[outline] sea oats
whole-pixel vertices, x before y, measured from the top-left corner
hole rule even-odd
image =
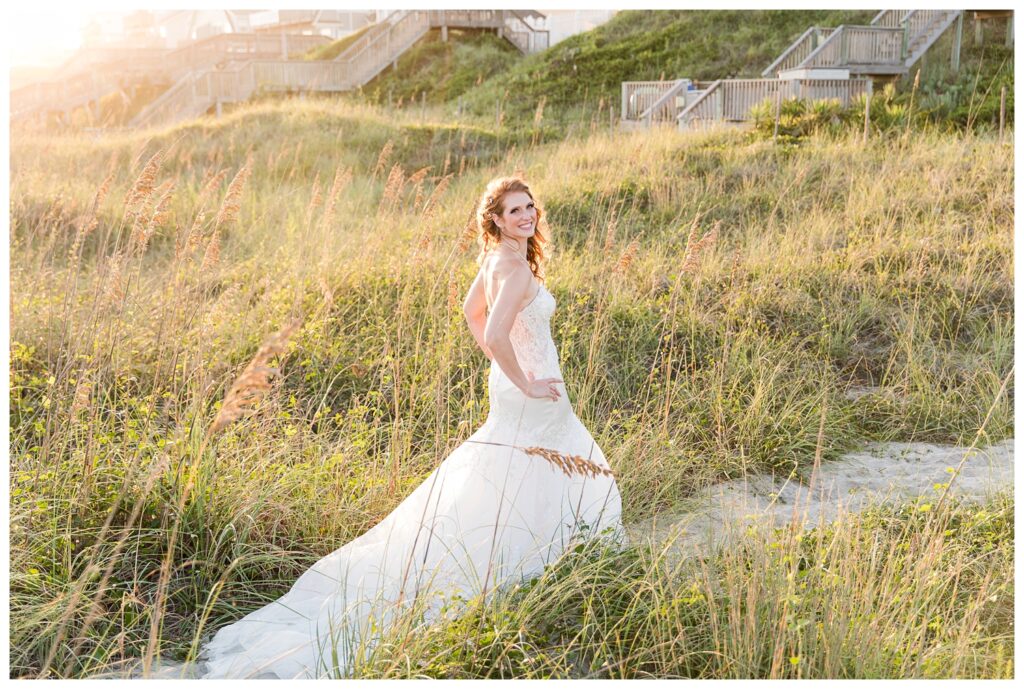
[[[404,187],[404,172],[400,164],[396,163],[392,168],[389,174],[378,210],[382,211],[393,208]]]
[[[689,273],[696,271],[700,264],[701,256],[709,252],[713,247],[717,240],[718,229],[721,221],[717,221],[710,232],[698,241],[688,247],[682,268],[682,272]]]
[[[309,201],[306,210],[306,217],[304,225],[308,227],[312,220],[313,215],[323,202],[323,196],[321,192],[319,173],[316,173],[313,183]]]
[[[610,220],[607,227],[606,232],[603,249],[603,254],[606,259],[612,255],[614,248],[615,237],[617,229],[617,218],[613,215]]]
[[[143,224],[138,217],[133,225],[132,241],[136,252],[141,255],[145,252],[150,239],[154,233],[157,226],[167,220],[169,216],[169,208],[175,185],[174,180],[168,180],[156,190],[157,200],[147,221]]]
[[[449,174],[442,178],[423,206],[422,211],[425,218],[429,218],[433,216],[439,200],[443,195],[450,184],[453,174]]]
[[[422,183],[432,166],[428,166],[418,170],[409,177],[406,183],[409,187],[414,187],[415,191],[414,209],[419,208],[422,202]]]
[[[580,456],[561,453],[547,448],[537,447],[520,448],[527,455],[541,457],[563,472],[567,477],[576,474],[593,478],[599,476],[615,476],[611,470]]]
[[[463,253],[467,250],[474,239],[478,237],[478,228],[475,208],[471,210],[463,229],[457,247],[459,253]]]
[[[127,216],[137,216],[154,191],[156,177],[163,159],[163,150],[158,150],[146,163],[129,192],[125,200],[125,211]]]
[[[321,220],[321,229],[328,230],[333,222],[337,201],[341,193],[352,179],[352,172],[347,168],[338,168],[335,174],[325,205],[324,213]]]
[[[684,255],[688,255],[697,242],[700,215],[696,215],[691,223],[688,235]]]
[[[116,173],[112,170],[98,188],[93,200],[91,212],[95,215],[108,194],[112,182]]]
[[[201,265],[201,270],[206,270],[219,264],[221,247],[220,244],[220,228],[214,230],[206,246]]]
[[[253,358],[228,390],[221,408],[208,429],[209,435],[218,432],[236,420],[251,413],[270,388],[270,377],[279,374],[279,370],[268,366],[271,359],[284,353],[289,339],[301,323],[296,320],[287,324],[264,341]]]
[[[613,271],[616,273],[623,273],[627,271],[632,263],[639,247],[639,241],[635,239],[630,242],[630,243],[619,259]]]
[[[387,164],[394,146],[393,142],[389,139],[381,150],[372,174],[372,179],[376,179],[378,174],[383,171],[384,168]]]
[[[123,271],[124,254],[117,252],[110,257],[108,261],[102,289],[102,293],[105,300],[109,303],[118,303],[124,298]]]
[[[238,171],[229,186],[227,192],[219,210],[215,223],[217,227],[234,222],[240,209],[240,198],[246,183],[251,173],[251,161],[247,160],[245,164]]]

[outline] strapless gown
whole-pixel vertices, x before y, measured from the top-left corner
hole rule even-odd
[[[451,454],[383,520],[362,535],[322,558],[296,580],[291,589],[277,600],[218,630],[199,651],[197,676],[205,678],[308,678],[349,676],[354,649],[360,644],[372,646],[374,637],[398,613],[418,600],[426,622],[444,613],[443,605],[468,599],[538,575],[570,545],[590,537],[623,539],[620,495],[604,454],[575,414],[565,391],[557,401],[527,398],[492,361],[488,378],[489,414],[484,424]],[[522,369],[538,378],[563,377],[549,325],[557,303],[542,285],[533,300],[518,313],[509,336]]]

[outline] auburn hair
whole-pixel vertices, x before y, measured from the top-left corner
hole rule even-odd
[[[531,192],[526,182],[519,176],[493,178],[487,185],[477,204],[476,218],[479,232],[477,240],[481,247],[481,251],[476,261],[481,263],[485,255],[500,242],[501,232],[494,220],[493,215],[501,216],[504,211],[504,196],[512,192],[525,192],[534,203],[537,215],[537,219],[534,233],[527,241],[527,261],[534,275],[539,278],[543,279],[541,264],[545,257],[543,246],[548,241],[541,231],[541,224],[544,213]]]

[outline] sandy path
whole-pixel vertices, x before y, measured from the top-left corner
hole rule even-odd
[[[949,481],[952,475],[947,469],[957,467],[968,448],[920,443],[870,443],[838,459],[823,463],[810,486],[769,476],[757,476],[717,484],[684,503],[679,510],[626,526],[630,542],[640,542],[651,539],[669,549],[668,554],[685,555],[723,543],[745,525],[779,526],[793,520],[795,506],[800,519],[806,513],[805,528],[834,520],[839,512],[856,512],[873,502],[900,502],[929,494],[938,499],[940,492],[934,486]],[[1013,439],[1008,439],[983,449],[972,450],[950,490],[951,495],[979,501],[1002,487],[1013,486]]]

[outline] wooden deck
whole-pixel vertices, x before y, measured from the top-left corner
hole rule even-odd
[[[963,10],[883,10],[876,15],[868,26],[809,27],[774,61],[762,72],[763,79],[726,79],[707,84],[692,84],[687,80],[647,82],[622,82],[622,125],[626,127],[649,126],[657,122],[676,121],[679,127],[703,126],[710,122],[742,122],[748,120],[751,107],[767,98],[836,99],[845,104],[872,90],[872,79],[889,80],[906,74],[945,31],[956,23],[957,37],[954,62],[958,56]]]
[[[407,10],[390,12],[383,20],[370,27],[334,61],[289,60],[331,41],[325,37],[280,33],[224,34],[197,41],[174,51],[165,50],[144,55],[142,51],[112,51],[107,55],[92,55],[91,76],[83,80],[70,62],[64,78],[25,87],[12,92],[12,118],[55,111],[64,113],[96,102],[108,94],[127,89],[140,80],[170,85],[167,91],[133,120],[132,126],[154,125],[200,114],[216,106],[249,98],[254,91],[345,91],[362,86],[392,64],[432,28],[464,28],[493,30],[526,54],[548,48],[549,32],[533,28],[528,20],[541,15],[531,10]]]

